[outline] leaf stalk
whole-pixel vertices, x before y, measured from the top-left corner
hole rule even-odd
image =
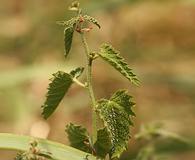
[[[73,81],[78,85],[84,88],[87,88],[87,83],[83,83],[78,80],[79,79],[74,78]]]

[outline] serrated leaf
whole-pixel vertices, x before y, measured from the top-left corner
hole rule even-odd
[[[80,17],[74,17],[69,20],[65,21],[58,21],[56,22],[57,24],[65,27],[66,28],[72,27],[78,22],[79,18]]]
[[[79,77],[81,77],[79,76],[83,73],[84,69],[83,67],[78,67],[80,68],[77,68],[69,73],[71,74],[69,75],[73,75],[71,76],[77,78]]]
[[[109,152],[110,151],[112,146],[109,133],[108,132],[106,128],[104,128],[99,130],[98,131],[97,136],[97,140],[95,144],[94,145],[96,151],[96,155],[101,158],[105,158],[105,157]]]
[[[65,35],[64,39],[65,51],[65,56],[66,58],[69,53],[72,45],[72,41],[74,32],[74,28],[72,27],[68,27],[70,28],[66,28],[64,31],[64,37]]]
[[[75,17],[67,21],[57,21],[57,24],[60,25],[64,26],[65,30],[64,28],[64,36],[66,37],[64,37],[65,53],[65,57],[67,56],[70,51],[72,45],[72,41],[75,28],[76,24],[78,23],[79,17],[78,15],[77,17]]]
[[[78,68],[68,73],[66,73],[62,71],[58,71],[58,72],[53,74],[53,78],[51,79],[51,83],[49,84],[48,91],[46,95],[46,100],[44,104],[45,105],[42,105],[43,110],[42,114],[45,119],[46,119],[54,112],[61,101],[70,87],[73,82],[73,78],[78,77],[80,76],[82,72],[81,73],[82,68]]]
[[[127,94],[127,91],[124,90],[120,90],[114,94],[111,98],[111,100],[115,102],[121,106],[124,106],[125,111],[130,115],[135,116],[135,114],[132,110],[132,106],[136,105],[135,104],[135,103],[131,101],[132,98],[133,97]],[[125,104],[127,105],[124,105]]]
[[[94,18],[90,16],[86,15],[83,16],[83,17],[85,21],[86,21],[90,22],[94,24],[99,28],[101,28],[101,27],[98,21]]]
[[[108,100],[107,99],[103,99],[98,102],[98,106],[97,108],[99,112],[100,116],[103,121],[105,126],[110,134],[112,146],[111,154],[111,158],[118,158],[126,148],[127,147],[127,143],[130,137],[129,127],[133,124],[131,119],[132,118],[130,117],[135,115],[133,111],[132,110],[132,106],[133,108],[134,104],[131,99],[133,98],[127,94],[127,91],[123,90],[121,90],[117,92]]]
[[[69,141],[70,141],[70,145],[73,147],[86,152],[89,153],[93,152],[92,151],[90,147],[90,142],[88,133],[86,129],[81,126],[75,125],[71,123],[70,124],[66,126],[66,130],[65,131],[67,132]]]
[[[107,44],[103,44],[101,47],[100,52],[98,53],[101,58],[103,59],[111,65],[117,70],[130,81],[134,84],[139,86],[140,82],[137,77],[132,71],[132,70],[125,61],[120,55],[118,51],[114,49],[111,45]]]

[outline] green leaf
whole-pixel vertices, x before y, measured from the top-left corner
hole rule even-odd
[[[90,16],[86,15],[83,16],[83,17],[85,21],[86,21],[90,22],[94,24],[99,28],[101,28],[101,27],[98,21],[94,18]]]
[[[70,74],[72,77],[76,78],[80,77],[84,70],[84,68],[83,67],[80,67],[76,68],[76,69],[71,71]]]
[[[68,27],[70,28],[65,28],[64,33],[65,38],[64,36],[65,53],[65,56],[66,58],[69,53],[72,45],[72,41],[74,32],[74,28],[72,27]]]
[[[58,21],[56,22],[57,24],[62,26],[66,28],[72,27],[78,22],[79,18],[80,17],[74,17],[69,20],[67,21]]]
[[[131,116],[135,116],[134,112],[132,110],[132,106],[133,108],[134,104],[131,99],[133,98],[127,94],[127,91],[123,90],[121,90],[117,92],[108,100],[107,99],[103,99],[98,102],[98,106],[97,108],[99,112],[100,116],[103,121],[105,126],[110,134],[112,146],[111,153],[111,158],[116,158],[120,157],[120,156],[124,150],[126,150],[127,143],[130,137],[129,127],[133,124],[131,118]]]
[[[36,138],[37,143],[38,141],[38,149],[41,151],[43,151],[51,153],[52,158],[56,160],[84,160],[87,156],[88,160],[97,160],[95,159],[97,158],[90,154],[65,145],[60,143],[55,142],[44,139]],[[7,150],[11,150],[25,152],[29,150],[29,142],[33,139],[35,139],[35,138],[27,136],[17,135],[4,133],[0,133],[0,149]],[[17,158],[20,160],[21,160],[20,157]]]
[[[70,87],[73,82],[72,79],[71,75],[67,73],[60,71],[56,72],[58,73],[53,74],[53,78],[50,80],[52,81],[49,85],[48,91],[46,96],[46,100],[43,106],[42,105],[43,110],[42,114],[46,120],[53,112],[54,112],[59,104]]]
[[[51,83],[49,84],[48,91],[46,95],[46,100],[43,106],[42,105],[43,110],[42,114],[45,119],[46,119],[54,112],[61,101],[67,92],[73,82],[73,78],[78,77],[82,74],[83,68],[78,68],[68,73],[66,73],[62,71],[58,71],[58,72],[53,74],[53,78],[51,79]]]
[[[103,44],[101,47],[99,54],[100,57],[102,58],[111,65],[117,70],[130,81],[134,84],[137,85],[141,84],[140,83],[140,82],[137,77],[132,71],[132,70],[121,56],[120,56],[118,51],[114,49],[111,45],[107,44]]]
[[[98,130],[97,136],[97,140],[95,144],[94,143],[94,147],[96,151],[96,155],[101,158],[105,158],[105,157],[109,152],[110,151],[112,146],[109,133],[108,132],[106,128],[105,128]]]
[[[64,26],[65,30],[64,28],[64,33],[65,39],[64,37],[65,51],[65,57],[67,56],[70,51],[72,45],[72,41],[75,28],[75,27],[79,20],[79,16],[75,17],[67,21],[57,21],[57,24],[60,25]]]
[[[81,126],[75,125],[71,123],[70,124],[66,126],[66,130],[65,131],[67,132],[69,141],[70,141],[70,145],[73,147],[86,152],[89,153],[93,152],[92,151],[91,147],[90,146],[90,140],[89,135],[86,129]]]

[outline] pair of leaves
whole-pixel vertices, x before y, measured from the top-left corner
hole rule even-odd
[[[134,84],[139,86],[140,82],[137,77],[132,71],[132,70],[125,61],[120,55],[118,51],[113,48],[110,44],[103,44],[100,49],[100,52],[98,54],[101,58],[107,62],[123,75],[125,77]]]
[[[100,25],[98,21],[94,18],[90,16],[86,15],[82,16],[75,17],[67,21],[59,21],[56,23],[65,27],[64,32],[64,40],[65,52],[65,56],[66,58],[69,53],[71,49],[72,44],[73,36],[75,29],[77,26],[78,24],[79,26],[80,19],[82,19],[87,22],[89,22],[95,24],[99,29],[100,27]]]
[[[97,157],[104,158],[109,152],[111,148],[111,144],[109,134],[106,128],[98,130],[97,136],[97,140],[94,144],[92,143],[89,135],[86,129],[82,127],[71,123],[72,124],[67,125],[66,127],[66,131],[68,135],[68,138],[72,147],[76,148],[88,153],[92,153],[97,155]]]
[[[100,57],[111,65],[125,77],[131,82],[136,85],[140,85],[140,82],[137,76],[132,71],[132,70],[125,61],[124,58],[121,57],[118,51],[113,48],[110,44],[103,44],[100,49],[100,51],[98,54]],[[70,27],[65,29],[65,52],[66,50],[65,56],[67,56],[71,48],[73,35],[74,31],[74,28],[72,27]],[[84,18],[89,21],[94,23],[95,24],[100,28],[100,26],[96,19],[93,18],[89,16],[85,15]]]
[[[123,90],[121,90],[117,92],[108,100],[107,99],[103,99],[98,102],[98,106],[97,108],[99,112],[100,116],[100,117],[103,121],[105,126],[107,129],[110,135],[112,146],[111,153],[110,151],[111,158],[119,158],[123,151],[126,150],[127,144],[130,137],[130,134],[129,129],[132,124],[131,116],[135,116],[134,112],[131,110],[135,103],[132,102],[132,97],[127,94],[127,91]]]
[[[98,157],[105,158],[106,154],[110,154],[112,159],[117,158],[119,158],[123,151],[126,150],[128,139],[129,141],[130,135],[129,129],[132,124],[131,116],[135,116],[134,111],[133,113],[132,108],[135,104],[131,101],[132,97],[128,95],[126,91],[122,90],[121,90],[117,92],[109,99],[110,100],[104,99],[100,100],[97,105],[97,109],[100,115],[100,118],[103,120],[105,128],[103,129],[98,130],[97,136],[97,140],[94,144],[90,142],[89,134],[88,134],[86,129],[81,127],[82,126],[76,126],[72,124],[68,125],[66,131],[68,133],[68,137],[72,146],[78,149],[80,149],[86,152],[91,153],[95,152]]]
[[[53,74],[53,78],[51,79],[51,83],[49,84],[48,91],[46,95],[46,100],[43,106],[42,105],[43,110],[42,114],[45,119],[46,119],[54,112],[61,101],[65,95],[72,84],[74,78],[78,78],[82,73],[84,69],[85,68],[78,68],[68,73],[66,73],[62,71],[58,71],[58,72]]]

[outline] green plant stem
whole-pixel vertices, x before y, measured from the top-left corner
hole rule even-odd
[[[97,139],[97,121],[96,106],[96,102],[93,89],[92,84],[92,63],[93,59],[90,55],[90,51],[84,34],[85,33],[81,33],[82,42],[85,50],[85,52],[87,59],[87,86],[90,98],[92,105],[92,131],[93,129],[92,134],[92,139],[93,143],[95,143]]]

